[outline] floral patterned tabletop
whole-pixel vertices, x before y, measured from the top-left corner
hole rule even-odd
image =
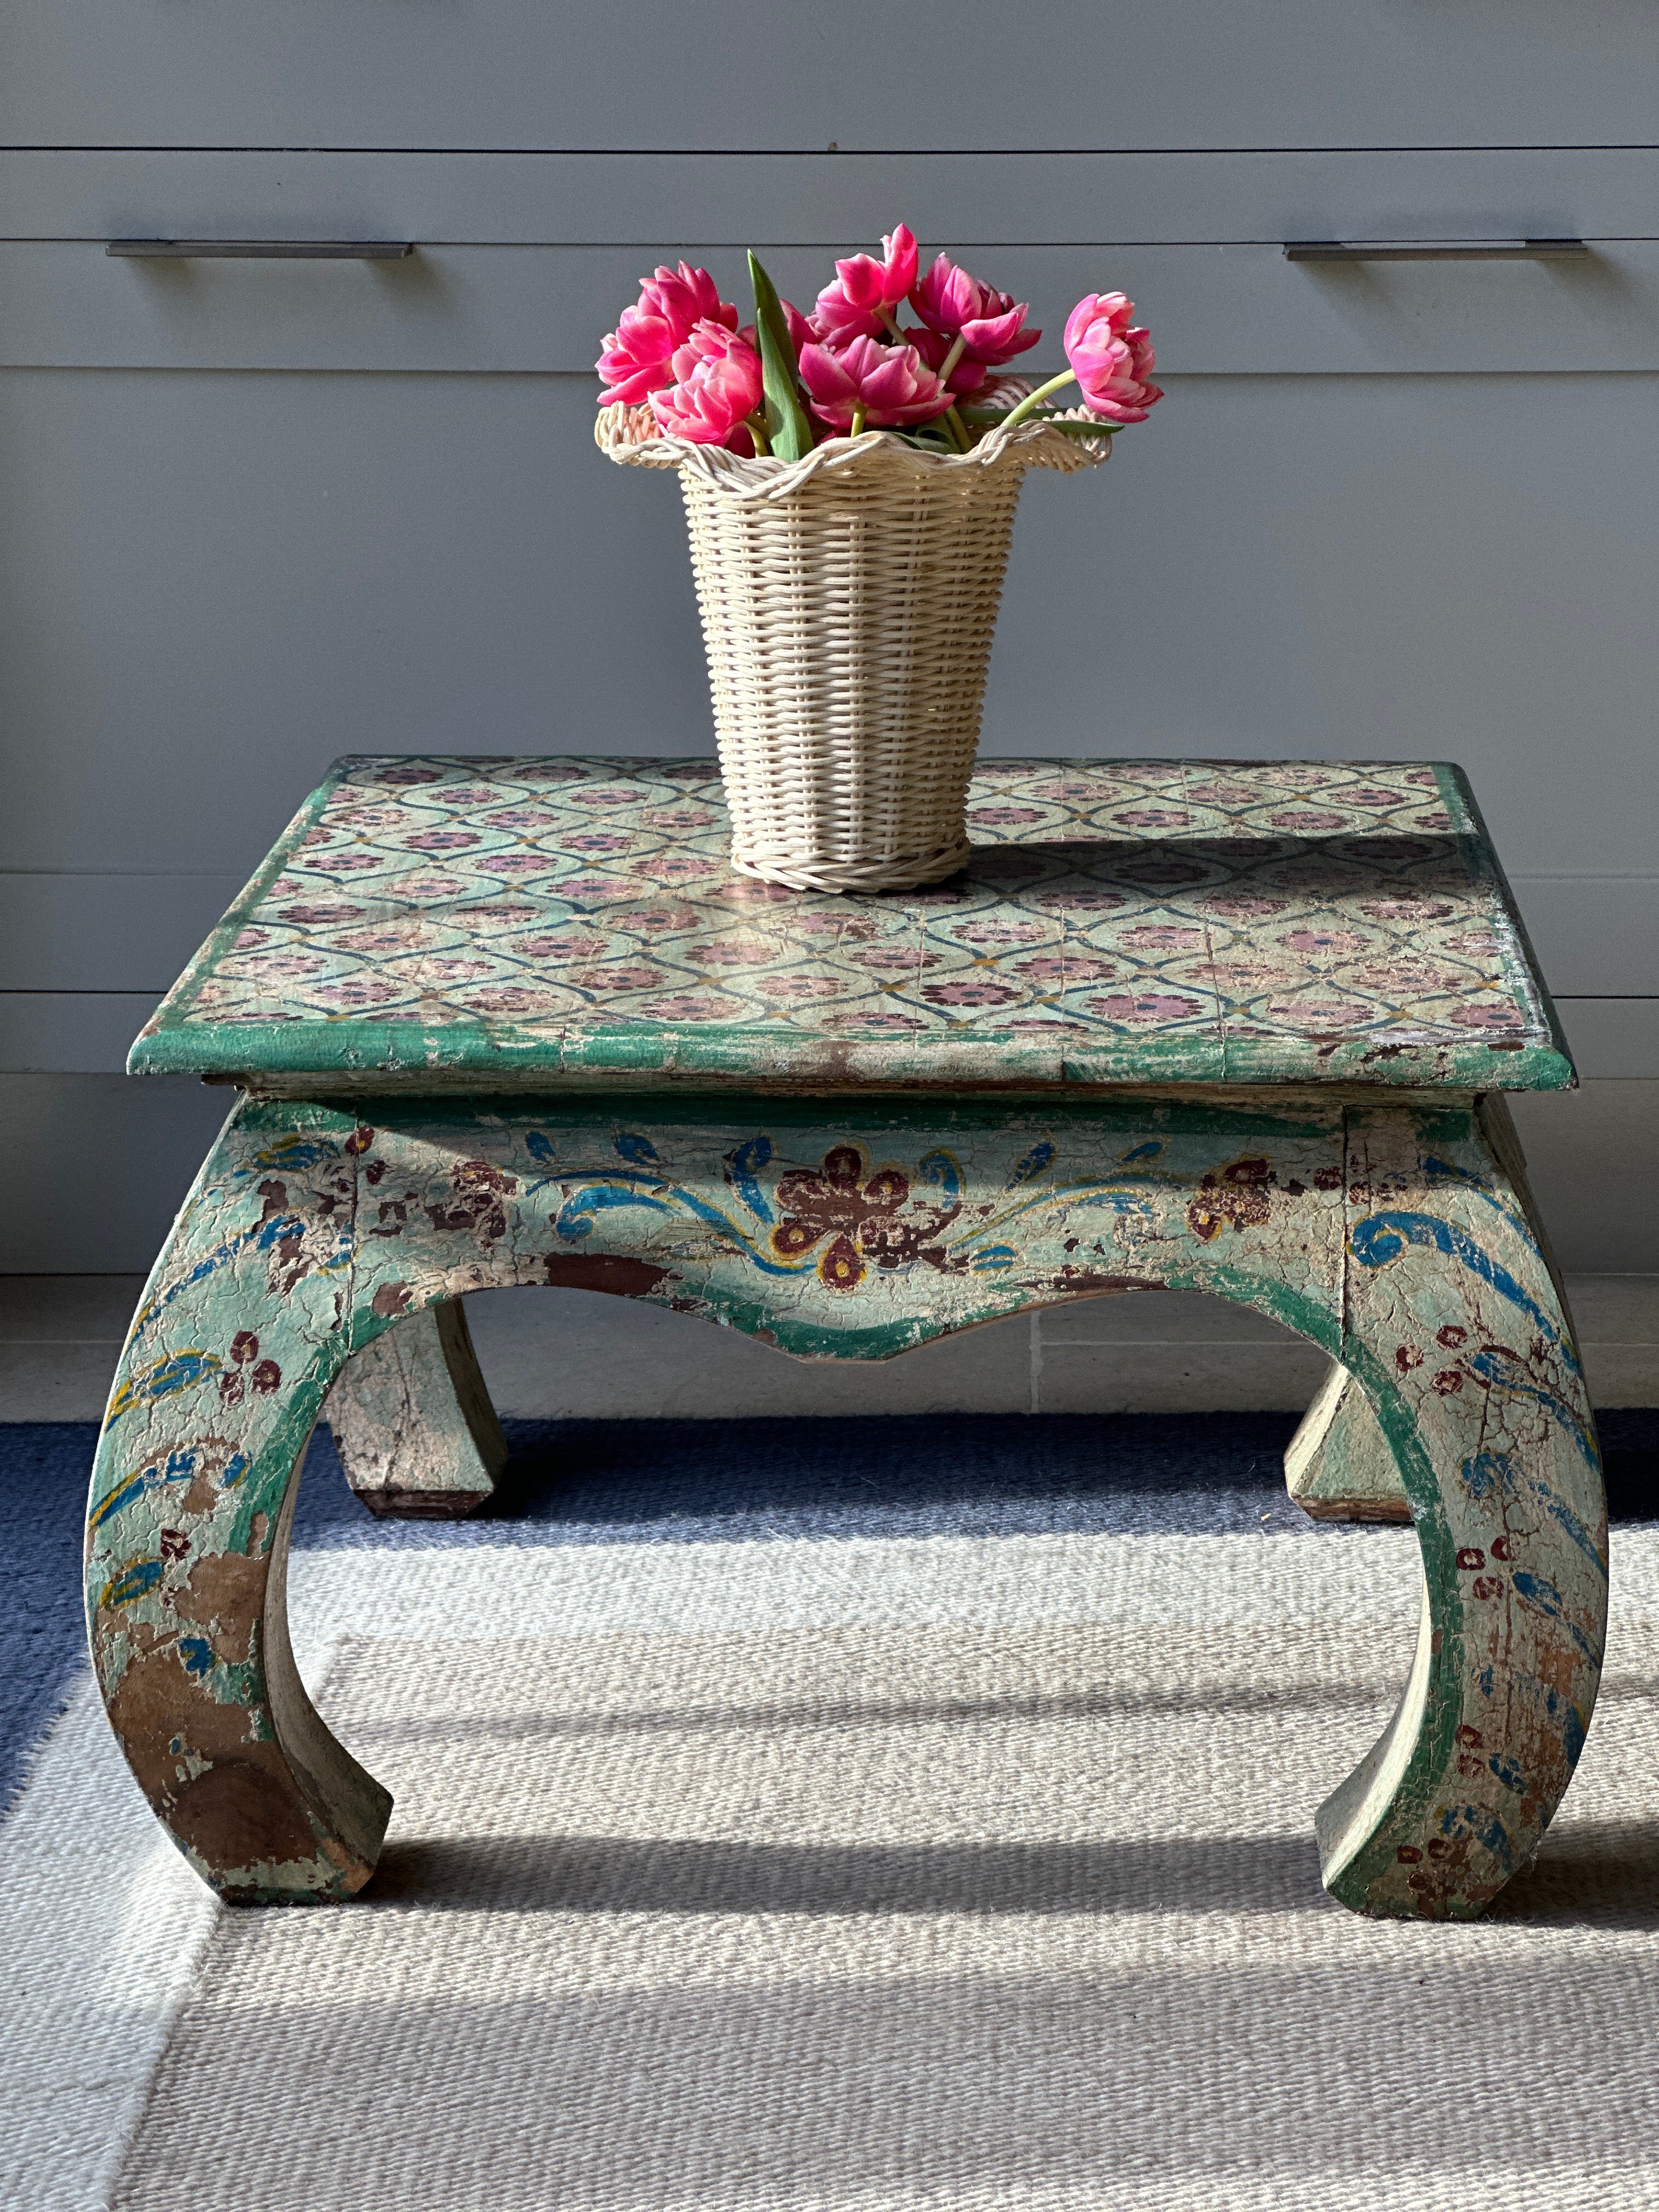
[[[1574,1072],[1502,875],[1461,772],[1443,764],[1016,760],[982,762],[968,805],[975,858],[960,878],[923,891],[860,897],[782,891],[731,871],[720,784],[712,759],[347,757],[330,773],[134,1044],[131,1071],[239,1073],[262,1088],[318,1092],[388,1085],[649,1087],[695,1077],[808,1089],[892,1085],[1358,1082],[1480,1090],[1564,1088]]]

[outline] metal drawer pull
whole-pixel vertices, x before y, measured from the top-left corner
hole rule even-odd
[[[317,241],[138,239],[122,239],[106,243],[106,256],[118,258],[280,258],[357,260],[389,260],[408,257],[415,250],[411,242],[366,240]]]
[[[1286,260],[1345,262],[1467,260],[1536,260],[1589,256],[1591,248],[1577,238],[1540,238],[1507,241],[1425,243],[1350,243],[1316,240],[1288,241],[1282,247]]]

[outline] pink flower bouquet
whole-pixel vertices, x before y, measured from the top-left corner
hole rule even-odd
[[[644,433],[794,462],[828,440],[883,430],[916,447],[949,455],[969,453],[990,433],[1030,419],[1095,439],[1145,418],[1162,393],[1150,376],[1155,360],[1148,331],[1133,325],[1133,305],[1121,293],[1085,295],[1066,321],[1063,344],[1069,368],[1036,385],[1000,373],[1040,343],[1042,331],[1027,326],[1029,307],[983,283],[941,253],[924,273],[913,234],[902,223],[884,239],[881,259],[862,253],[842,261],[807,315],[780,299],[755,255],[749,255],[756,319],[739,329],[736,306],[720,300],[714,279],[703,269],[659,267],[606,338],[597,367],[604,386],[599,404],[650,407]],[[1044,405],[1075,382],[1081,405]]]
[[[1072,310],[1063,331],[1066,368],[1052,375],[1024,373],[1042,337],[1027,307],[941,254],[924,267],[911,230],[897,225],[879,252],[842,258],[807,313],[781,298],[752,252],[753,320],[745,324],[704,269],[659,267],[604,343],[596,442],[617,463],[673,471],[684,503],[736,871],[795,890],[865,893],[940,882],[971,854],[965,807],[1000,596],[1024,474],[1032,467],[1075,474],[1105,461],[1118,428],[1144,420],[1158,398],[1150,338],[1121,293],[1087,294]]]

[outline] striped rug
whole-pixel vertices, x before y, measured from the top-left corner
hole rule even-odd
[[[1659,2205],[1659,1525],[1615,1528],[1613,1629],[1603,1701],[1578,1778],[1537,1862],[1484,1923],[1451,1928],[1365,1923],[1323,1897],[1310,1831],[1314,1805],[1382,1726],[1406,1674],[1418,1601],[1414,1543],[1405,1531],[1315,1527],[1286,1505],[1275,1468],[1286,1424],[1255,1419],[580,1425],[520,1432],[508,1512],[463,1528],[374,1524],[347,1498],[325,1433],[312,1448],[291,1583],[301,1663],[331,1726],[398,1796],[381,1871],[360,1901],[325,1911],[222,1910],[159,1834],[117,1757],[43,1558],[72,1553],[87,1431],[0,1431],[12,1534],[36,1618],[5,1630],[10,1750],[30,1735],[1,1833],[0,2203],[40,2212],[945,2212],[945,2207],[1265,2212]]]

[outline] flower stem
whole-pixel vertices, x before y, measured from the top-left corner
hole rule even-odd
[[[1042,385],[1029,394],[1002,418],[1002,427],[1012,428],[1027,417],[1044,398],[1074,380],[1074,372],[1070,368]]]
[[[941,383],[945,383],[960,360],[966,348],[965,336],[959,332],[951,345],[940,367],[936,373]]]
[[[949,428],[952,437],[962,453],[970,452],[972,442],[956,405],[953,402],[945,412],[944,420]]]
[[[854,405],[849,434],[850,437],[856,438],[861,434],[865,428],[866,407],[862,401],[858,401]]]
[[[750,431],[753,441],[757,457],[770,457],[771,450],[761,410],[757,408],[750,416],[744,419],[744,425]]]
[[[895,341],[904,343],[902,334],[893,311],[884,304],[875,310],[878,318],[884,325]]]

